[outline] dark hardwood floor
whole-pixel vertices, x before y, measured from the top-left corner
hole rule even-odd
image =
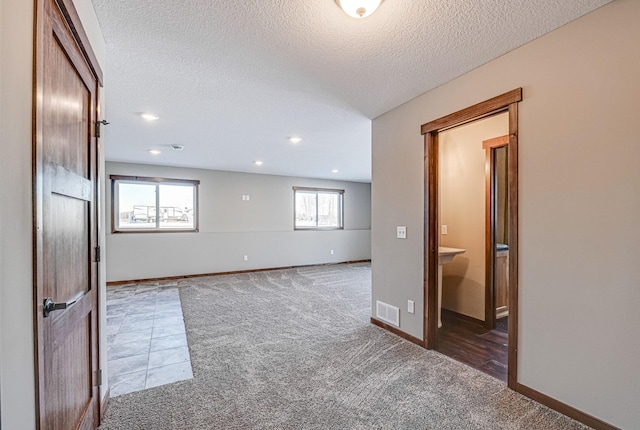
[[[508,316],[497,320],[496,329],[488,330],[481,325],[479,321],[475,321],[458,314],[443,309],[442,316],[443,325],[438,331],[438,344],[437,351],[454,359],[482,371],[503,381],[507,382],[507,364]]]

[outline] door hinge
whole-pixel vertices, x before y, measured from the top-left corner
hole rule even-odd
[[[103,374],[102,369],[99,369],[97,372],[97,385],[100,386],[103,384],[102,376]]]
[[[95,249],[95,258],[96,262],[100,262],[101,260],[101,251],[100,246],[97,246]]]
[[[95,130],[95,137],[98,138],[100,137],[100,126],[102,125],[106,125],[110,124],[109,122],[105,120],[100,120],[102,121],[96,121]]]

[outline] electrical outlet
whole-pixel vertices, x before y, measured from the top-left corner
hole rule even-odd
[[[334,250],[332,250],[334,249],[330,250],[330,254],[333,255],[334,255]]]
[[[248,255],[244,255],[243,257],[243,261],[246,261],[244,262],[248,261]]]
[[[447,225],[441,225],[441,231],[442,235],[446,235],[448,234],[448,230]]]
[[[397,238],[400,239],[406,239],[407,237],[407,231],[406,226],[398,226],[397,229]]]
[[[408,300],[407,305],[407,309],[408,313],[413,314],[415,310],[414,301],[412,300]]]

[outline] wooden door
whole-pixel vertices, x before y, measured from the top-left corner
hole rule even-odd
[[[95,128],[97,111],[98,80],[86,57],[86,47],[78,42],[79,21],[74,9],[70,12],[63,0],[40,0],[36,11],[38,31],[36,46],[36,69],[34,173],[35,243],[35,294],[37,405],[37,423],[41,430],[96,429],[99,419],[97,268],[97,226],[96,195],[97,173]],[[45,305],[48,300],[56,304],[53,309]]]

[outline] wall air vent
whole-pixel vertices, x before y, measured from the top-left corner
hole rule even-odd
[[[394,326],[399,327],[399,308],[385,303],[380,301],[376,301],[376,317],[381,320]]]

